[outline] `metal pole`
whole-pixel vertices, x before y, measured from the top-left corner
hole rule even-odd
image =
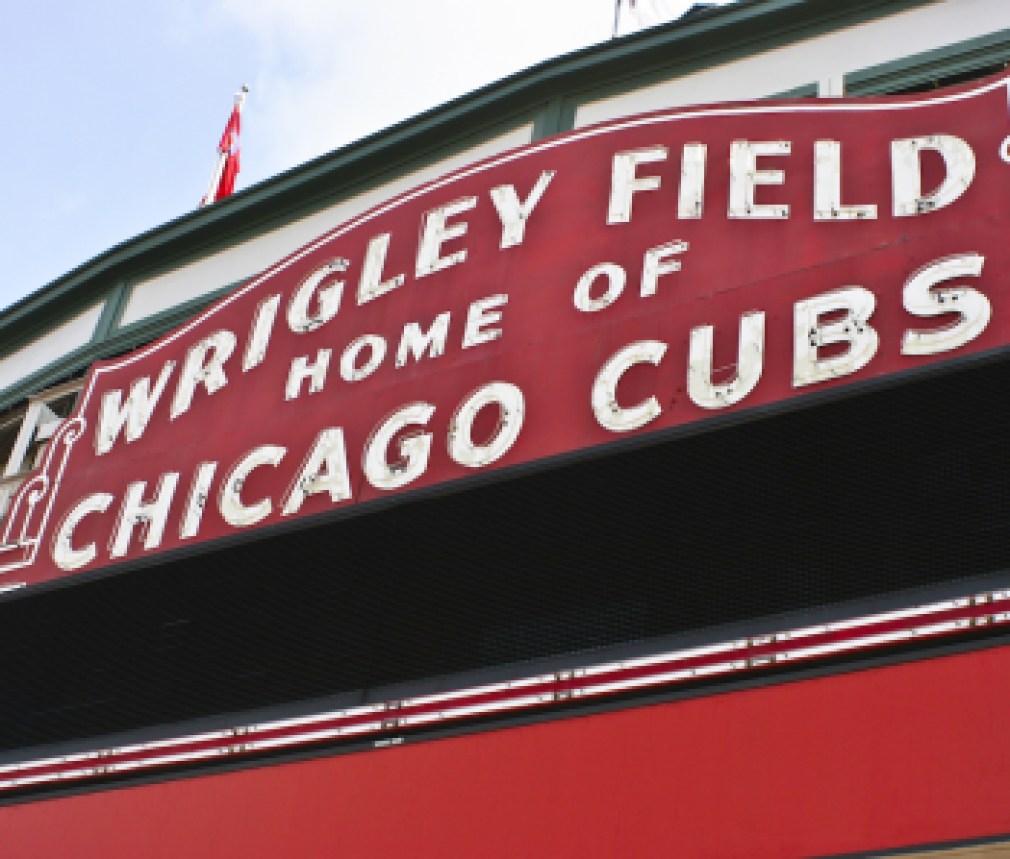
[[[612,38],[616,38],[618,32],[619,16],[620,12],[621,0],[615,0],[615,10],[613,27]]]
[[[219,152],[218,160],[217,160],[207,192],[200,203],[201,207],[208,205],[213,202],[222,176],[227,157],[226,153]]]

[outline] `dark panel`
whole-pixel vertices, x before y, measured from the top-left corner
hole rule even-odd
[[[1010,361],[1002,360],[688,437],[676,438],[419,501],[0,604],[0,749],[69,740],[216,714],[357,691],[545,657],[564,656],[744,620],[791,612],[1010,568],[1010,458],[1008,454]]]

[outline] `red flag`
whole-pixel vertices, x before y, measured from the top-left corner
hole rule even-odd
[[[229,154],[233,148],[237,147],[240,128],[240,109],[237,103],[232,111],[219,144],[219,152]]]
[[[236,96],[234,106],[226,125],[218,146],[218,158],[208,191],[201,202],[202,206],[224,199],[233,193],[236,179],[239,169],[239,137],[241,121],[241,112],[245,96],[248,91],[248,86],[244,86]]]
[[[232,194],[234,187],[236,177],[239,170],[239,152],[237,148],[233,152],[227,155],[224,167],[222,172],[215,199],[215,201],[222,199]]]

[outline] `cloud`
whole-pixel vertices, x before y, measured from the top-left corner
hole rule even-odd
[[[363,4],[322,0],[215,0],[210,7],[211,20],[221,25],[241,27],[258,40],[268,64],[303,65],[307,68],[320,67],[333,62],[335,42],[339,42],[348,29],[358,27],[366,16]]]
[[[258,67],[246,109],[243,173],[247,182],[262,179],[546,59],[609,38],[613,20],[614,0],[512,0],[507,4],[476,3],[471,0],[381,0],[368,4],[343,0],[213,0],[203,11],[210,25],[224,31],[239,31],[256,45]],[[688,0],[648,0],[653,17],[675,18],[693,3]]]
[[[209,24],[221,29],[239,29],[257,44],[258,65],[246,111],[246,128],[257,138],[257,154],[253,157],[247,136],[242,170],[250,181],[293,166],[558,53],[603,39],[608,35],[609,0],[514,0],[508,7],[454,0],[432,0],[422,3],[393,0],[369,4],[323,0],[216,0],[205,9]]]

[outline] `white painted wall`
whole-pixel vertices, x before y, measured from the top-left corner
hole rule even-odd
[[[78,315],[49,331],[39,338],[24,347],[0,360],[0,389],[8,387],[90,341],[101,313],[102,305],[96,304]]]
[[[382,202],[447,173],[500,152],[530,143],[533,125],[525,124],[475,146],[289,224],[135,285],[128,299],[120,324],[126,325],[256,274],[327,231]]]
[[[832,75],[845,74],[1010,28],[1010,0],[935,0],[931,4],[864,24],[843,29],[792,45],[765,52],[689,75],[656,83],[610,97],[584,103],[577,108],[575,123],[577,127],[643,112],[713,102],[762,98],[824,79]]]

